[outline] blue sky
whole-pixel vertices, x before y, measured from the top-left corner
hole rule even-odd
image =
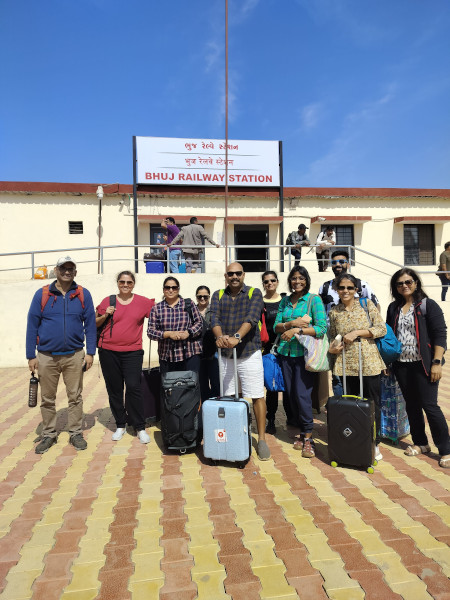
[[[444,0],[229,0],[229,139],[283,140],[284,185],[288,187],[389,187],[450,188],[450,2]],[[0,33],[2,93],[0,97],[0,180],[123,183],[132,183],[132,136],[224,138],[224,0],[164,0],[159,2],[139,0],[0,0]]]

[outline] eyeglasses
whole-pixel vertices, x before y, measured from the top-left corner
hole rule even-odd
[[[405,285],[409,287],[413,285],[416,282],[413,280],[410,279],[402,281],[397,281],[395,286],[399,288],[404,286]]]
[[[205,300],[209,299],[210,296],[208,295],[198,295],[195,297],[199,300]]]
[[[133,286],[134,284],[134,282],[133,281],[129,281],[119,280],[118,283],[119,285],[126,286]]]
[[[341,291],[347,290],[349,291],[353,291],[355,290],[355,286],[346,286],[340,285],[342,286],[338,286],[338,290]]]
[[[297,281],[302,282],[306,282],[306,278],[299,276],[301,277],[295,277],[291,278],[292,283],[293,282]]]
[[[332,265],[341,264],[346,264],[348,261],[345,259],[335,259],[337,260],[332,260],[331,263]]]
[[[59,271],[63,273],[65,272],[70,273],[74,273],[76,269],[72,267],[68,268],[61,266],[57,268],[60,270]]]
[[[164,290],[173,290],[175,291],[179,289],[179,286],[173,286],[165,285],[164,288]]]
[[[263,281],[263,285],[266,285],[270,283],[274,283],[278,281],[277,279],[268,279]]]
[[[243,273],[243,271],[229,271],[228,273],[227,271],[227,276],[230,278],[234,275],[238,276],[236,277],[241,277]]]

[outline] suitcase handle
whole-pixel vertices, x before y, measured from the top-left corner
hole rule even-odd
[[[354,340],[359,344],[358,348],[359,358],[359,366],[360,388],[360,397],[362,401],[364,397],[363,392],[363,385],[362,362],[361,339],[362,338],[358,337]],[[346,376],[345,350],[345,343],[342,351],[343,355],[343,389],[344,395],[347,395]]]
[[[235,346],[232,350],[233,354],[234,373],[235,385],[235,400],[239,400],[238,389],[238,385],[237,362],[237,355]],[[223,383],[223,368],[221,358],[221,348],[218,348],[219,375],[220,393],[221,398],[224,396]]]

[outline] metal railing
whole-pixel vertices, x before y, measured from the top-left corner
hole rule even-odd
[[[170,256],[168,251],[164,256],[162,245],[153,245],[143,244],[139,245],[127,244],[80,247],[50,249],[4,253],[0,253],[0,260],[5,257],[29,256],[30,261],[27,266],[15,266],[7,268],[0,268],[0,272],[5,272],[29,270],[33,279],[39,256],[49,254],[58,256],[91,251],[99,252],[99,256],[85,260],[76,259],[78,264],[99,263],[99,273],[103,274],[105,263],[126,261],[130,263],[135,261],[134,252],[135,248],[141,249],[154,254],[159,254],[158,260],[164,263],[166,272],[170,274]],[[239,250],[255,249],[255,245],[229,245],[227,251],[228,263],[239,261],[247,263],[265,263],[268,270],[271,264],[283,265],[290,270],[298,259],[292,254],[293,246],[284,245],[258,245],[258,249],[265,250],[265,257],[238,259]],[[345,250],[350,257],[356,253],[374,258],[386,265],[392,265],[398,269],[403,267],[404,265],[358,247],[350,245],[335,245],[329,250],[330,254],[339,249]],[[316,254],[313,250],[319,246],[313,245],[303,248],[301,260],[302,264],[310,262],[317,262]],[[119,249],[131,249],[130,256],[108,258],[104,255],[109,250],[116,250]],[[391,270],[380,270],[372,264],[365,263],[363,259],[358,259],[358,265],[368,268],[382,274],[389,275]],[[411,265],[418,273],[423,275],[427,274],[446,273],[445,271],[436,271],[436,267],[431,271],[419,269],[417,265]],[[203,255],[200,259],[202,265],[214,263],[223,265],[224,261],[219,259],[206,259]],[[203,251],[207,249],[214,250],[212,245],[202,245],[195,248]],[[356,261],[349,258],[349,272]],[[268,255],[270,250],[275,250],[277,257]],[[144,257],[140,256],[140,263],[144,261]],[[325,259],[326,264],[332,259]]]

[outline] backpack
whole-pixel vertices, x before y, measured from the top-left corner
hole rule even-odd
[[[402,351],[402,345],[395,335],[391,327],[386,323],[387,332],[384,337],[374,339],[381,357],[387,366],[388,365],[395,361],[400,355]],[[360,298],[359,301],[365,311],[370,324],[372,327],[372,321],[369,314],[367,303],[367,299]]]
[[[260,331],[260,337],[263,344],[267,343],[269,340],[269,335],[266,327],[264,309],[261,316],[261,320],[257,323]],[[248,291],[248,298],[251,299],[255,288],[250,287]],[[219,289],[219,302],[225,293],[225,289]]]
[[[109,328],[110,333],[110,337],[112,337],[112,331],[114,322],[113,315],[108,314],[104,322],[97,329],[97,347],[101,347],[99,344],[101,340],[103,342],[106,331],[105,330],[107,324],[111,321],[110,330]],[[116,295],[110,295],[109,300],[110,306],[116,307]]]
[[[49,291],[50,285],[47,285],[42,288],[41,307],[41,313],[42,313],[51,295],[53,297],[52,306],[56,300],[56,295]],[[76,297],[78,297],[81,303],[83,309],[85,308],[84,299],[84,291],[82,286],[78,285],[75,291],[68,296],[71,300]]]

